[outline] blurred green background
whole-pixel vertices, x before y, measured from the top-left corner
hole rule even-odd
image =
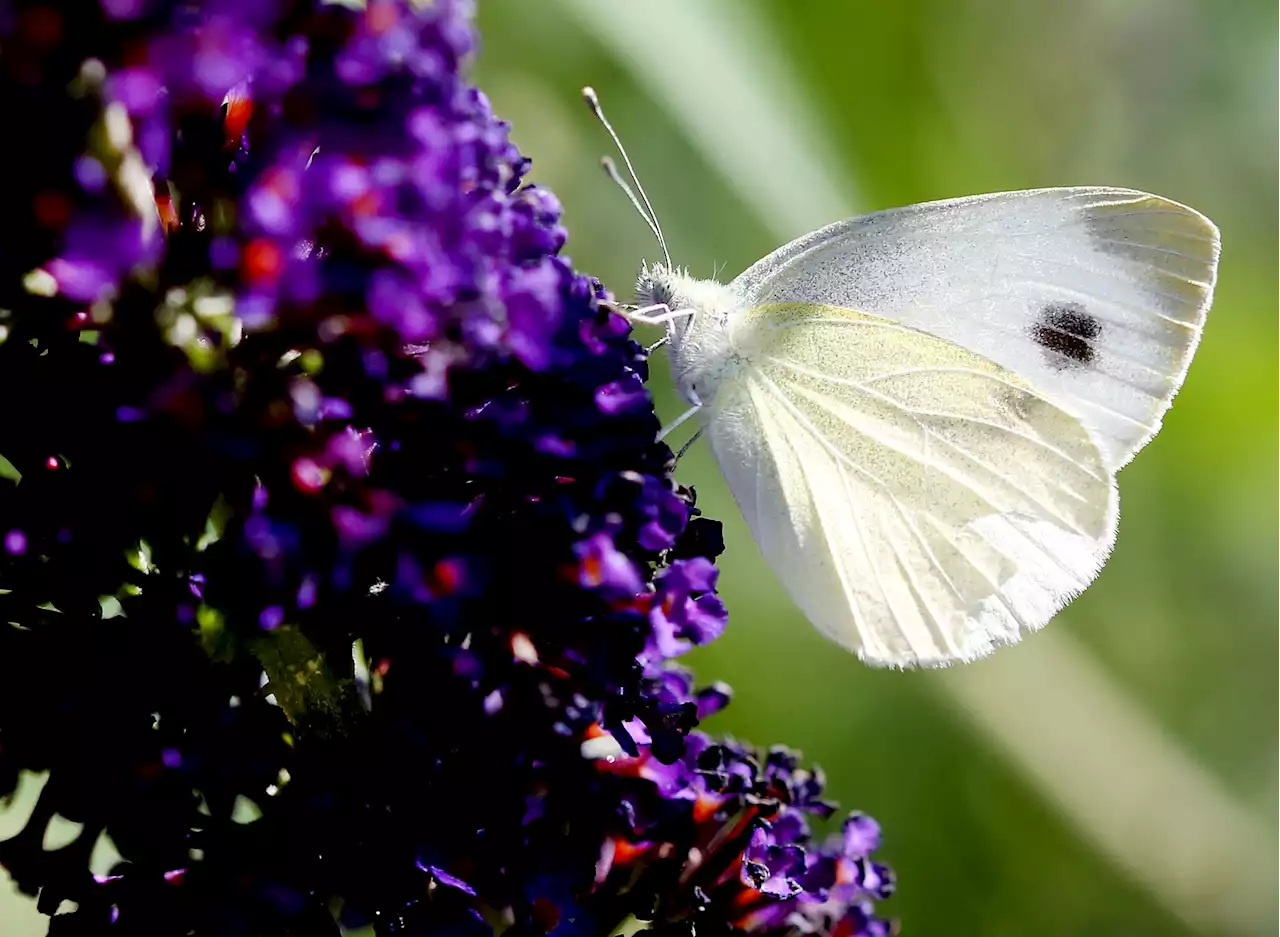
[[[728,549],[720,562],[731,627],[719,642],[690,656],[699,678],[728,680],[736,700],[709,728],[763,744],[786,742],[822,765],[842,807],[868,810],[885,826],[884,856],[899,873],[899,892],[883,909],[901,919],[903,934],[998,937],[1277,933],[1277,9],[1273,1],[1219,3],[1211,0],[825,0],[482,0],[478,80],[534,165],[532,177],[562,199],[572,260],[628,302],[640,259],[662,259],[646,227],[596,166],[611,144],[577,96],[582,84],[595,86],[661,218],[675,261],[696,275],[729,278],[782,242],[850,213],[988,191],[1066,184],[1115,184],[1150,190],[1199,208],[1219,224],[1225,241],[1217,299],[1189,377],[1160,434],[1121,475],[1122,518],[1116,552],[1096,584],[1044,631],[982,663],[943,672],[874,672],[812,631],[765,568],[705,446],[695,445],[677,471],[709,516],[724,520]],[[661,354],[650,383],[666,420],[681,411]]]
[[[848,214],[930,199],[1025,187],[1099,183],[1139,187],[1191,204],[1218,222],[1225,241],[1217,299],[1191,372],[1162,432],[1121,476],[1123,514],[1116,551],[1097,583],[1043,632],[978,664],[943,672],[874,672],[817,635],[790,604],[760,558],[704,445],[694,446],[678,471],[708,515],[724,521],[728,550],[719,563],[732,624],[724,638],[689,658],[701,679],[731,682],[736,701],[708,727],[761,744],[789,743],[823,766],[841,806],[869,811],[885,826],[883,858],[899,872],[899,892],[882,910],[901,919],[903,934],[994,937],[1276,934],[1277,894],[1277,9],[1273,0],[1003,0],[482,0],[478,79],[534,164],[532,177],[563,200],[572,260],[628,300],[639,260],[661,258],[644,225],[596,167],[609,142],[578,99],[582,84],[596,86],[656,205],[676,261],[696,275],[730,277],[784,241]],[[0,892],[0,934],[43,934],[39,917]],[[662,360],[651,383],[665,418],[680,411]],[[17,827],[20,815],[0,816],[0,835]]]

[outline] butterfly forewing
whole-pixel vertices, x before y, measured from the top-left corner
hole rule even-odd
[[[737,313],[731,326],[740,366],[721,386],[705,425],[710,445],[767,561],[794,600],[820,629],[870,662],[889,666],[934,665],[975,658],[1042,625],[1092,579],[1105,559],[1114,536],[1116,504],[1112,477],[1092,436],[1079,420],[1003,367],[947,341],[875,316],[825,304],[770,304]]]
[[[1205,216],[1175,202],[1132,190],[1090,187],[1034,190],[927,203],[856,218],[821,229],[779,249],[745,271],[731,286],[746,307],[781,302],[825,303],[874,314],[955,342],[1017,374],[1081,419],[1093,434],[1109,469],[1119,469],[1153,435],[1183,379],[1211,299],[1219,251],[1219,232]]]

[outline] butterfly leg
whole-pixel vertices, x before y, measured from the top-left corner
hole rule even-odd
[[[675,455],[675,459],[677,463],[699,438],[702,434],[703,430],[699,428],[692,437],[683,443]]]
[[[662,441],[673,431],[701,410],[703,404],[694,397],[692,400],[693,405],[679,416],[670,424],[662,428],[657,437],[657,441]]]
[[[647,325],[659,325],[671,322],[677,319],[694,316],[698,311],[691,308],[673,310],[665,304],[657,304],[633,310],[628,310],[623,313],[628,319],[635,323]]]

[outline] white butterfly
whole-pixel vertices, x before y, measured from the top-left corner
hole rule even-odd
[[[1041,627],[1095,578],[1113,547],[1118,511],[1115,475],[1156,433],[1194,353],[1213,292],[1221,240],[1214,223],[1188,207],[1144,192],[1108,187],[1072,187],[1005,193],[921,204],[838,222],[799,239],[764,257],[727,285],[691,277],[665,264],[641,270],[634,320],[663,323],[677,385],[696,419],[763,554],[791,597],[820,630],[875,666],[936,666],[978,658]]]

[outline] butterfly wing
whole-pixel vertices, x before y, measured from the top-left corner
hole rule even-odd
[[[1172,201],[1133,190],[1089,187],[1034,190],[934,202],[872,214],[832,225],[784,246],[746,270],[732,285],[745,307],[782,302],[814,302],[855,309],[896,321],[955,342],[1019,375],[1078,416],[1096,437],[1108,468],[1119,469],[1155,434],[1193,355],[1212,296],[1220,244],[1217,228],[1204,216]]]
[[[889,666],[936,665],[975,658],[1042,625],[1096,576],[1113,543],[1117,508],[1112,477],[1094,440],[1083,424],[1016,375],[952,343],[880,318],[830,306],[783,304],[745,310],[731,323],[740,365],[720,384],[703,430],[763,554],[795,601],[819,629],[870,663]]]

